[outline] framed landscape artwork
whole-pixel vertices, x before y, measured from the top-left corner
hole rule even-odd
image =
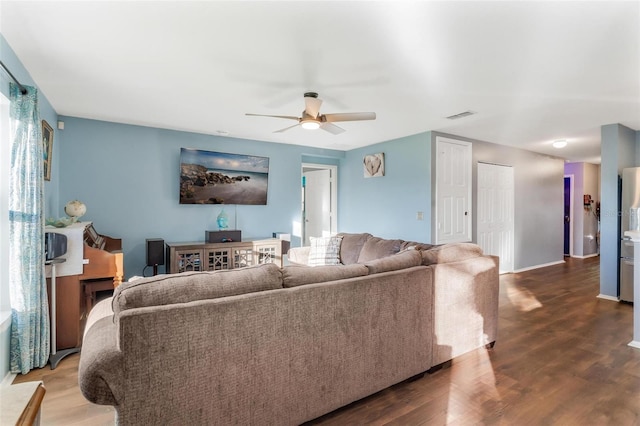
[[[51,126],[44,120],[42,120],[42,141],[43,145],[44,175],[44,179],[49,182],[51,178],[51,164],[52,152],[53,140],[54,132]]]
[[[236,154],[181,148],[180,161],[180,191],[179,200],[180,204],[225,204],[248,205],[267,205],[268,176],[269,172],[269,157]]]

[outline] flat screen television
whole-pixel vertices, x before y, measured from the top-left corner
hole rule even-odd
[[[269,166],[269,157],[225,153],[185,148],[181,148],[180,161],[180,191],[179,200],[180,204],[225,204],[248,205],[267,205],[267,197]]]

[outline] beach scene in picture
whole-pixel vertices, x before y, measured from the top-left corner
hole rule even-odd
[[[269,167],[269,157],[245,155],[181,148],[180,163],[180,204],[227,204],[250,205],[266,205]]]

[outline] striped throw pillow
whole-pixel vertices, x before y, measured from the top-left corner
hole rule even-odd
[[[311,246],[307,264],[310,266],[333,265],[341,264],[340,257],[340,247],[343,236],[332,236],[330,237],[310,237]]]

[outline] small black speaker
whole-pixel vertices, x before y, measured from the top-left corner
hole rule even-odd
[[[163,239],[146,239],[146,260],[147,266],[164,265],[165,261],[165,245]]]

